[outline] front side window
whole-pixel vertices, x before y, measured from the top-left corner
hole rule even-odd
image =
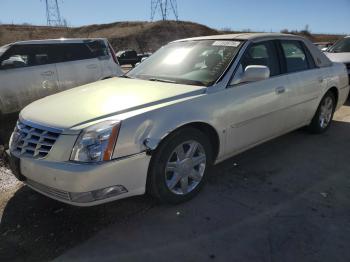
[[[160,49],[150,57],[128,73],[126,77],[157,81],[170,82],[174,83],[195,85],[208,86],[216,82],[225,71],[241,46],[242,41],[224,40],[199,40],[197,41],[188,41],[171,43]]]
[[[108,49],[104,41],[100,40],[92,40],[94,41],[90,41],[86,42],[86,45],[92,54],[93,57],[99,57],[108,56]]]
[[[1,56],[1,69],[8,69],[24,67],[34,65],[34,61],[31,58],[31,50],[30,46],[26,45],[16,45],[11,48],[2,58]]]
[[[0,57],[12,46],[10,45],[3,45],[5,46],[1,46],[0,49]]]
[[[41,45],[34,44],[30,45],[15,45],[5,53],[3,57],[1,57],[1,68],[4,69],[18,68],[22,67],[35,66],[43,65],[53,63],[55,62],[51,50],[50,45]]]
[[[251,45],[245,53],[241,61],[241,64],[243,71],[247,66],[252,65],[261,65],[266,66],[269,68],[270,72],[270,76],[275,76],[279,74],[280,74],[280,69],[279,62],[276,50],[274,44],[270,41],[265,41],[267,42],[262,42]]]
[[[350,52],[350,37],[345,37],[347,38],[344,38],[335,43],[334,45],[329,48],[328,52],[334,53],[345,52]]]
[[[281,41],[281,44],[286,63],[286,68],[288,73],[291,73],[306,70],[309,68],[307,57],[304,51],[304,49],[301,42],[299,41],[291,40],[287,40],[289,41]]]

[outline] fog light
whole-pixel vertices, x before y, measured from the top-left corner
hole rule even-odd
[[[90,202],[94,201],[94,199],[92,195],[92,192],[83,192],[81,193],[69,193],[70,195],[70,197],[73,202],[84,203]]]
[[[76,193],[69,193],[70,197],[73,202],[85,203],[108,198],[112,197],[128,192],[126,188],[124,186],[118,185],[117,186],[113,186],[101,189],[88,192]]]

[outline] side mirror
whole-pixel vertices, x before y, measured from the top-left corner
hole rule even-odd
[[[321,49],[322,52],[326,52],[328,49],[328,47],[325,47]]]
[[[26,66],[25,62],[10,58],[10,59],[5,60],[1,62],[1,68],[4,69],[14,68]]]
[[[241,83],[246,82],[253,82],[268,79],[270,76],[270,71],[268,67],[267,66],[257,65],[250,65],[246,67],[239,82]]]

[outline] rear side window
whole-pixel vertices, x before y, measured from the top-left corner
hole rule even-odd
[[[57,57],[57,61],[64,62],[82,60],[94,58],[94,56],[86,44],[82,43],[83,44],[77,44],[73,43],[75,44],[70,44],[56,45],[56,46],[59,51],[58,50],[59,57]]]
[[[262,42],[251,45],[245,53],[241,63],[244,70],[247,66],[252,65],[262,65],[267,66],[270,70],[270,75],[273,76],[280,74],[280,69],[279,62],[275,46],[273,42],[271,41],[265,41],[267,42]]]
[[[92,41],[86,42],[86,45],[92,54],[93,57],[99,57],[108,56],[108,48],[104,42],[105,41],[99,40],[94,40]]]
[[[309,64],[308,57],[306,53],[303,44],[299,41],[289,40],[287,41],[281,41],[281,45],[285,59],[287,72],[290,73],[301,71],[309,69]]]

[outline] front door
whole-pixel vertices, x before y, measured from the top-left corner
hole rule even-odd
[[[284,123],[288,120],[286,112],[286,107],[287,96],[286,92],[289,83],[287,75],[282,75],[279,60],[275,43],[271,41],[265,41],[254,44],[248,47],[241,60],[241,62],[233,80],[232,84],[225,92],[225,100],[230,100],[227,104],[228,120],[226,150],[227,155],[233,154],[255,145],[280,134],[284,129]],[[270,68],[270,78],[263,80],[254,82],[242,83],[234,83],[239,76],[248,65],[264,65]]]
[[[48,50],[45,46],[35,45],[15,45],[4,54],[1,62],[0,73],[0,90],[2,106],[2,113],[6,114],[7,113],[17,112],[30,103],[51,94],[58,92],[58,82],[56,66],[51,59]]]

